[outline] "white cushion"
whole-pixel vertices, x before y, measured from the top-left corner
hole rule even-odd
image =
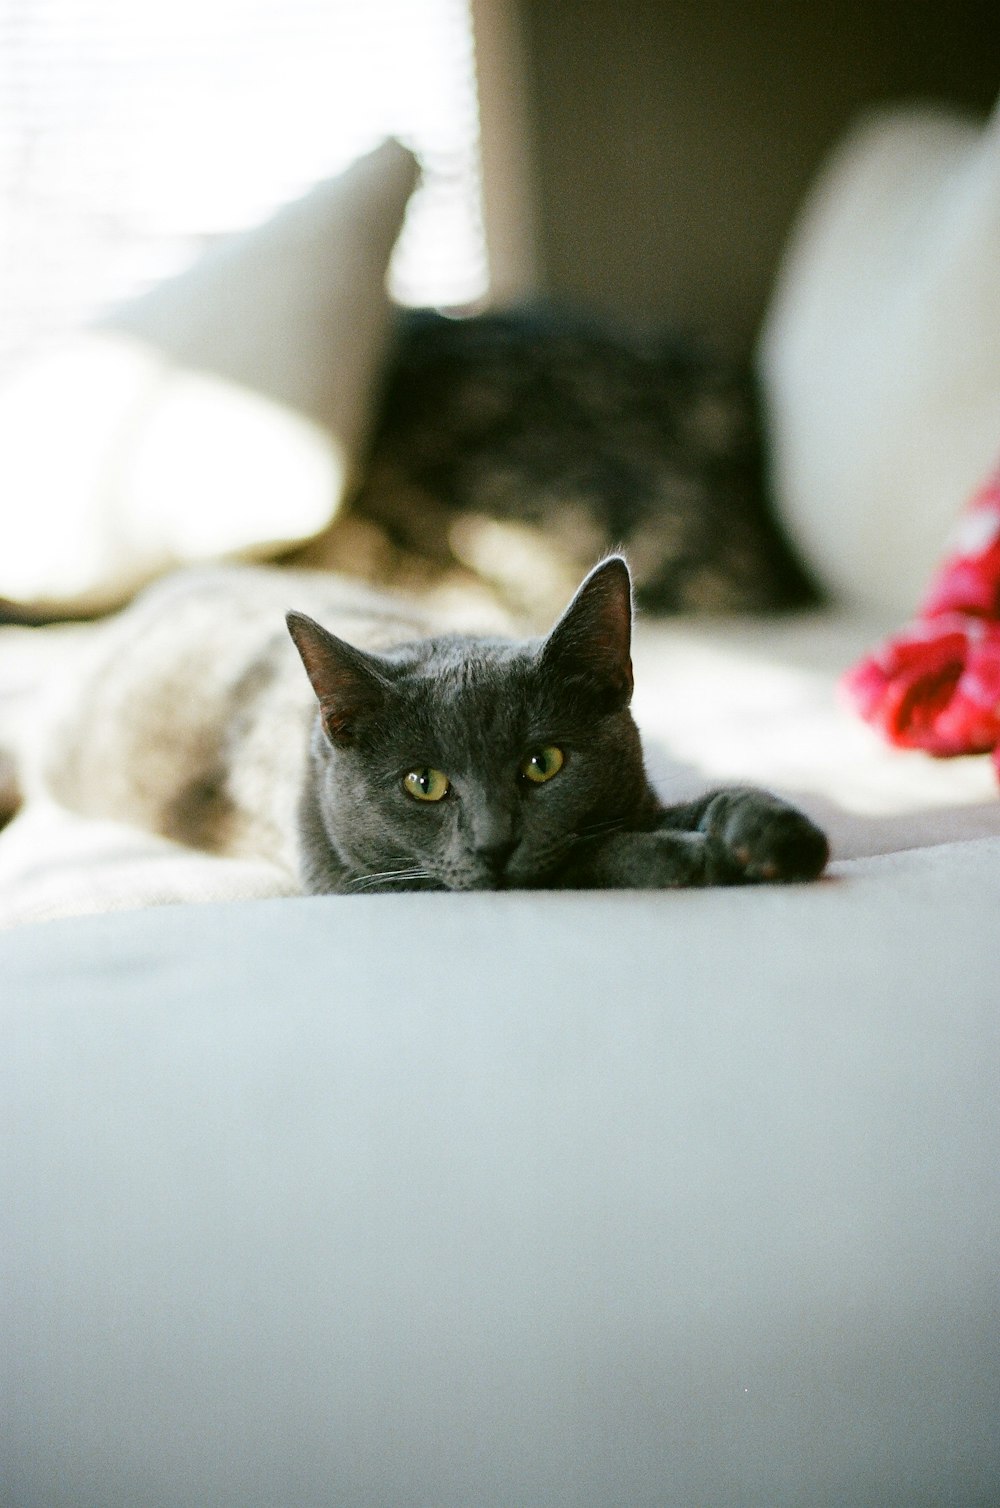
[[[0,1166],[5,1281],[0,1288],[0,1352],[9,1381],[0,1426],[6,1504],[329,1508],[335,1505],[530,1505],[534,1508],[972,1504],[1000,1502],[997,1135],[996,918],[1000,900],[1000,840],[887,857],[829,884],[635,896],[496,894],[329,897],[162,910],[28,928],[0,938],[0,1099],[7,1138]]]
[[[944,112],[924,110],[887,113],[860,125],[836,153],[807,201],[784,259],[761,341],[760,366],[770,408],[777,503],[783,522],[821,582],[837,597],[904,616],[914,611],[962,504],[1000,453],[1000,112],[985,130]]]
[[[417,172],[413,156],[396,142],[387,142],[338,177],[322,183],[264,225],[210,250],[193,268],[150,292],[58,350],[26,367],[0,394],[0,494],[6,506],[0,561],[0,596],[31,604],[98,609],[122,600],[142,582],[172,565],[237,553],[264,554],[308,538],[329,523],[344,494],[366,434],[371,395],[390,322],[384,275]]]

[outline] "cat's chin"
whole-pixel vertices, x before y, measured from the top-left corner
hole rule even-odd
[[[452,878],[446,882],[444,888],[453,893],[492,892],[532,888],[533,882],[525,877],[507,874],[497,875],[466,875]]]
[[[475,877],[468,877],[448,887],[456,891],[487,891],[496,892],[528,890],[542,888],[545,882],[539,876],[514,873],[505,873],[498,875]]]

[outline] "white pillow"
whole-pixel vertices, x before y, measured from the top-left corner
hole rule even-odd
[[[387,142],[335,179],[324,182],[262,226],[210,250],[193,268],[133,302],[61,349],[27,366],[0,394],[0,496],[5,504],[0,552],[0,596],[28,605],[84,610],[110,607],[167,567],[222,555],[267,553],[309,538],[327,525],[345,494],[366,431],[372,392],[390,323],[385,272],[417,174],[414,157],[396,142]]]
[[[836,597],[904,617],[915,609],[967,495],[993,465],[1000,450],[1000,112],[984,130],[942,111],[898,111],[871,119],[856,128],[821,175],[792,235],[762,335],[759,355],[771,426],[774,483],[779,516],[818,578]]]

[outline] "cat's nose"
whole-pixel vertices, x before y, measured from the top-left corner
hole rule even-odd
[[[491,872],[494,877],[500,877],[504,872],[516,846],[516,840],[506,839],[477,845],[475,849],[475,854],[478,861]]]

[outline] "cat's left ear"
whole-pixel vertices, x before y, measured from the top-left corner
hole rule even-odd
[[[603,561],[589,573],[543,646],[542,663],[548,669],[554,670],[564,682],[577,684],[597,695],[607,711],[616,710],[629,704],[633,687],[633,675],[630,651],[632,616],[631,579],[627,564],[621,556],[613,556]]]
[[[286,622],[318,701],[323,725],[332,742],[343,745],[351,743],[359,724],[377,715],[383,705],[389,686],[377,660],[335,636],[304,613],[288,612]]]

